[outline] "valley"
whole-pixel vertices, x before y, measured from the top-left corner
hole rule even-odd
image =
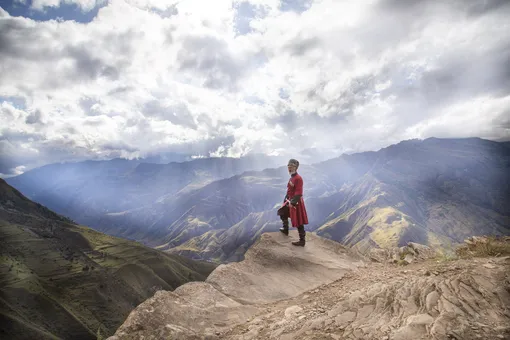
[[[305,198],[310,224],[306,227],[308,231],[365,252],[374,247],[398,246],[409,241],[421,242],[447,251],[467,237],[473,235],[508,235],[510,231],[510,149],[507,142],[494,142],[478,138],[456,139],[429,138],[425,140],[409,140],[375,151],[346,155],[317,163],[300,165],[299,172],[305,180]],[[185,165],[195,173],[203,173],[190,183],[183,172],[164,177],[162,172],[141,171],[153,165],[138,165],[129,185],[138,189],[128,196],[114,184],[123,177],[99,178],[105,190],[115,197],[134,197],[131,206],[119,206],[118,199],[111,198],[101,203],[102,211],[73,213],[86,203],[98,201],[103,194],[70,189],[64,196],[59,183],[42,191],[47,194],[40,194],[29,184],[34,182],[36,174],[42,183],[47,179],[36,171],[9,179],[39,202],[60,207],[66,202],[66,208],[61,208],[68,216],[104,233],[133,240],[170,253],[219,263],[241,260],[245,251],[262,231],[276,231],[281,226],[275,208],[282,202],[288,175],[284,166],[269,167],[261,170],[241,170],[232,177],[230,168],[222,168],[218,160],[203,159],[198,167],[192,163]],[[170,162],[166,168],[178,166]],[[196,182],[205,178],[211,178],[206,182]]]

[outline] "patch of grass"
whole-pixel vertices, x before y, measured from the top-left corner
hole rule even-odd
[[[391,207],[386,207],[382,208],[375,208],[372,212],[373,216],[366,224],[373,229],[369,237],[382,248],[393,247],[397,246],[400,238],[406,229],[410,227],[409,219],[406,215]]]
[[[101,330],[99,327],[96,334],[96,340],[105,340],[105,339],[102,334],[101,331]]]
[[[459,255],[453,252],[440,252],[438,256],[434,259],[438,262],[443,262],[454,261],[459,259]]]
[[[408,255],[414,255],[410,250],[409,251],[407,247],[400,253],[400,260],[404,260],[407,254]]]
[[[490,257],[505,256],[510,255],[510,237],[504,237],[488,236],[486,237],[480,237],[474,238],[467,243],[463,245],[458,247],[455,252],[460,258],[485,257]]]
[[[434,249],[452,249],[454,248],[453,241],[447,237],[443,235],[440,235],[432,231],[427,231],[428,246]]]

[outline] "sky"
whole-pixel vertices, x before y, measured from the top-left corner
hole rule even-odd
[[[305,159],[310,150],[329,159],[341,154],[379,149],[406,139],[479,137],[494,140],[510,140],[510,8],[510,0],[399,1],[395,0],[110,0],[0,0],[0,177],[9,177],[48,163],[94,159],[133,158],[162,153],[185,153],[195,157],[220,156],[237,157],[252,153],[263,153]]]

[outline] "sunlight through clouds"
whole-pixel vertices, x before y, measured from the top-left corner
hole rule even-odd
[[[88,22],[67,21],[64,10],[59,20],[32,20],[28,14],[11,16],[5,7],[0,9],[0,67],[4,70],[0,82],[0,141],[4,142],[1,156],[9,165],[2,174],[57,161],[96,158],[139,157],[156,152],[179,152],[203,155],[241,156],[251,152],[294,154],[313,147],[331,157],[343,153],[377,149],[407,138],[473,136],[495,139],[509,139],[508,109],[503,105],[510,92],[508,16],[510,5],[500,1],[483,5],[470,2],[367,0],[358,2],[325,0],[309,1],[245,0],[199,1],[120,0],[104,1],[41,0],[32,2],[32,10],[41,11],[50,8],[57,13],[64,5],[75,4],[84,12],[94,9],[98,13]],[[21,154],[15,158],[7,151],[22,146]],[[470,127],[462,130],[459,122]]]

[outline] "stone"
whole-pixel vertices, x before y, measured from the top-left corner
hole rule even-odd
[[[488,239],[485,237],[473,236],[472,239],[473,242],[476,243],[480,243],[484,244],[488,243]]]
[[[409,264],[411,264],[414,260],[414,256],[410,254],[407,254],[404,258],[404,263]]]
[[[439,293],[438,295],[437,291],[431,291],[426,297],[425,305],[428,312],[430,312],[436,308],[439,298]]]
[[[407,323],[409,325],[429,325],[433,323],[434,322],[434,318],[433,318],[428,314],[419,314],[417,315],[413,315],[409,317],[408,316]]]
[[[335,323],[339,326],[344,326],[348,324],[349,322],[353,321],[356,317],[356,313],[351,311],[347,311],[339,315],[335,318]]]
[[[357,315],[357,319],[363,319],[368,317],[374,310],[375,306],[373,305],[366,305],[359,309]]]
[[[392,259],[388,259],[389,255],[385,249],[376,248],[372,248],[369,252],[369,259],[374,262],[381,263],[382,263],[389,260],[392,261]]]
[[[353,331],[353,335],[358,339],[364,339],[365,337],[363,331],[360,329],[356,329]]]
[[[310,327],[312,330],[316,330],[324,328],[323,327],[323,320],[319,319],[317,320],[313,320],[310,325]]]
[[[303,310],[302,308],[296,305],[289,307],[285,310],[285,317],[288,318],[292,318],[296,316],[297,314]]]

